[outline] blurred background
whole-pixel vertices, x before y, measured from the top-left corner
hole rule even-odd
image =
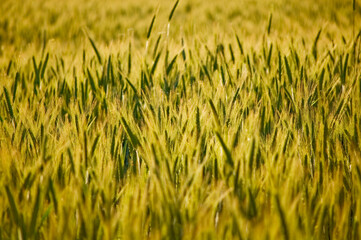
[[[165,34],[168,15],[175,1],[163,0],[154,1],[138,0],[45,0],[2,0],[0,6],[0,36],[1,54],[7,51],[20,51],[28,48],[30,43],[33,47],[40,47],[44,38],[77,48],[82,45],[85,38],[84,31],[88,32],[100,44],[109,44],[122,41],[129,37],[133,39],[136,45],[143,45],[147,29],[154,14],[157,14],[154,29],[155,34]],[[361,9],[360,4],[356,2],[356,14],[353,13],[352,0],[233,0],[226,1],[211,0],[181,0],[171,24],[171,33],[175,38],[182,37],[192,38],[196,36],[200,38],[208,38],[217,34],[222,36],[233,35],[235,31],[242,39],[258,40],[265,32],[272,13],[272,34],[279,39],[297,37],[306,39],[315,37],[319,29],[323,27],[323,33],[330,38],[338,39],[352,36],[353,22],[355,16],[355,28],[359,29],[361,21],[360,16]]]

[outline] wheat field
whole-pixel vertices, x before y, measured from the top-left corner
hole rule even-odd
[[[226,2],[214,0],[147,1],[83,0],[2,0],[0,4],[0,239],[276,239],[361,239],[361,100],[361,2],[353,0],[303,0],[231,0]]]

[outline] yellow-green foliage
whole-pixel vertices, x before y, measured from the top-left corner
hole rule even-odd
[[[237,1],[197,0],[172,1],[57,0],[2,0],[0,7],[0,239],[360,239],[361,197],[361,64],[360,3],[356,1],[332,0],[280,0]]]

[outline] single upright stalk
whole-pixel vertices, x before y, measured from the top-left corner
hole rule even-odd
[[[352,19],[353,30],[352,34],[353,42],[353,54],[354,58],[353,56],[354,64],[354,69],[356,72],[356,44],[355,40],[356,42],[355,35],[355,16],[356,4],[356,0],[353,0],[353,4]]]

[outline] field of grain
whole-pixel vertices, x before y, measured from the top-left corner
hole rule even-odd
[[[2,0],[0,4],[0,239],[287,239],[361,239],[361,2],[354,0],[229,0],[132,1],[98,0]]]

